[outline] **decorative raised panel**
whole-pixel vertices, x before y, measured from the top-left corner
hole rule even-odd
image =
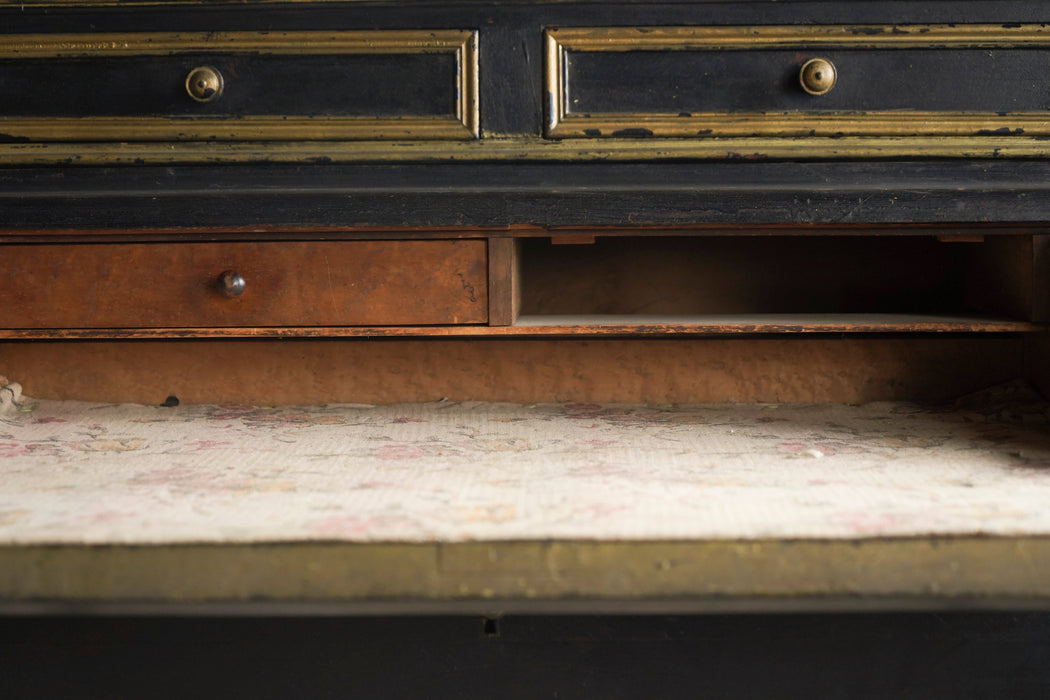
[[[7,61],[9,69],[21,60],[32,60],[35,70],[45,71],[69,61],[114,59],[132,61],[144,57],[178,58],[185,55],[235,56],[248,60],[260,56],[372,56],[451,55],[455,66],[455,77],[447,86],[447,97],[454,106],[450,114],[325,114],[325,95],[303,96],[316,103],[319,114],[202,113],[113,115],[107,114],[17,114],[0,115],[0,132],[11,142],[265,141],[474,139],[479,133],[477,32],[465,30],[367,30],[343,31],[89,34],[29,34],[0,36],[0,60]],[[287,90],[290,85],[278,85],[272,89]],[[382,73],[371,77],[382,81]]]
[[[663,137],[669,140],[688,139],[679,150],[687,150],[691,141],[698,153],[710,151],[714,141],[719,149],[762,156],[788,151],[801,156],[833,156],[828,139],[854,138],[875,139],[870,145],[884,143],[884,155],[974,156],[979,153],[1002,155],[1001,146],[1026,144],[1023,150],[1033,155],[1047,155],[1043,139],[1050,134],[1050,109],[1014,111],[960,104],[960,109],[886,108],[834,109],[826,96],[805,96],[794,81],[797,95],[792,93],[787,77],[807,60],[830,50],[857,57],[864,50],[869,61],[891,60],[902,50],[934,50],[942,57],[945,51],[963,50],[961,61],[978,62],[1000,50],[1026,50],[1050,56],[1050,28],[1045,25],[983,25],[637,27],[551,28],[546,31],[546,91],[549,99],[545,135],[554,139]],[[785,80],[764,93],[769,109],[678,110],[665,108],[678,97],[668,85],[652,86],[652,94],[630,97],[634,107],[648,99],[652,109],[588,109],[579,105],[581,89],[574,81],[573,56],[624,54],[624,61],[640,62],[666,52],[703,54],[735,65],[736,57],[753,51],[756,62],[784,57],[776,51],[787,52],[797,65],[776,65],[768,73],[783,72]],[[875,76],[839,75],[839,81],[870,80]],[[770,139],[785,139],[783,145],[770,150]],[[1027,62],[1028,53],[1014,55],[1014,61]],[[601,73],[599,64],[592,64],[592,75]],[[846,100],[836,87],[835,100]],[[901,98],[887,93],[887,103]],[[999,144],[989,150],[990,139]]]

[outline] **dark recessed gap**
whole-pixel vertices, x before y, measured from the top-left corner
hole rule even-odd
[[[971,314],[1029,320],[1031,301],[1031,238],[1021,235],[989,237],[981,243],[956,244],[940,242],[933,236],[876,237],[872,236],[599,237],[592,245],[552,245],[545,239],[524,240],[520,248],[522,316],[566,315],[683,316],[770,314]]]

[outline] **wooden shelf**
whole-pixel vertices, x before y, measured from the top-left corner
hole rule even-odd
[[[512,326],[476,326],[293,327],[88,329],[16,329],[0,330],[0,339],[40,340],[207,338],[431,337],[626,336],[680,336],[819,333],[886,333],[909,332],[936,333],[1013,333],[1046,330],[1043,324],[1005,318],[969,315],[883,314],[744,314],[722,315],[534,315],[520,316]]]
[[[521,316],[515,324],[515,328],[540,333],[593,334],[669,334],[712,335],[758,333],[832,333],[923,332],[1022,332],[1038,330],[1040,325],[1025,321],[969,315],[899,314],[864,313],[860,314],[744,314],[688,316],[656,316],[598,315],[593,316],[553,315]]]

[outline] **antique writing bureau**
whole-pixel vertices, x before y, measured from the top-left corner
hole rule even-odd
[[[172,394],[184,402],[314,403],[426,401],[443,397],[505,401],[840,401],[950,398],[1018,377],[1048,388],[1046,324],[1050,314],[1050,11],[1043,2],[801,0],[532,2],[393,0],[243,2],[26,0],[0,3],[0,370],[35,397],[159,403]],[[1005,578],[992,593],[1046,596],[1047,590],[1013,589]]]

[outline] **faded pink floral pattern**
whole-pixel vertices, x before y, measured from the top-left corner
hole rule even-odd
[[[581,539],[858,538],[936,534],[1050,535],[1050,414],[1042,400],[993,397],[943,408],[899,403],[870,404],[641,406],[588,403],[526,405],[445,402],[392,406],[345,405],[285,407],[226,405],[164,407],[28,400],[0,415],[0,543],[348,541],[433,541]]]

